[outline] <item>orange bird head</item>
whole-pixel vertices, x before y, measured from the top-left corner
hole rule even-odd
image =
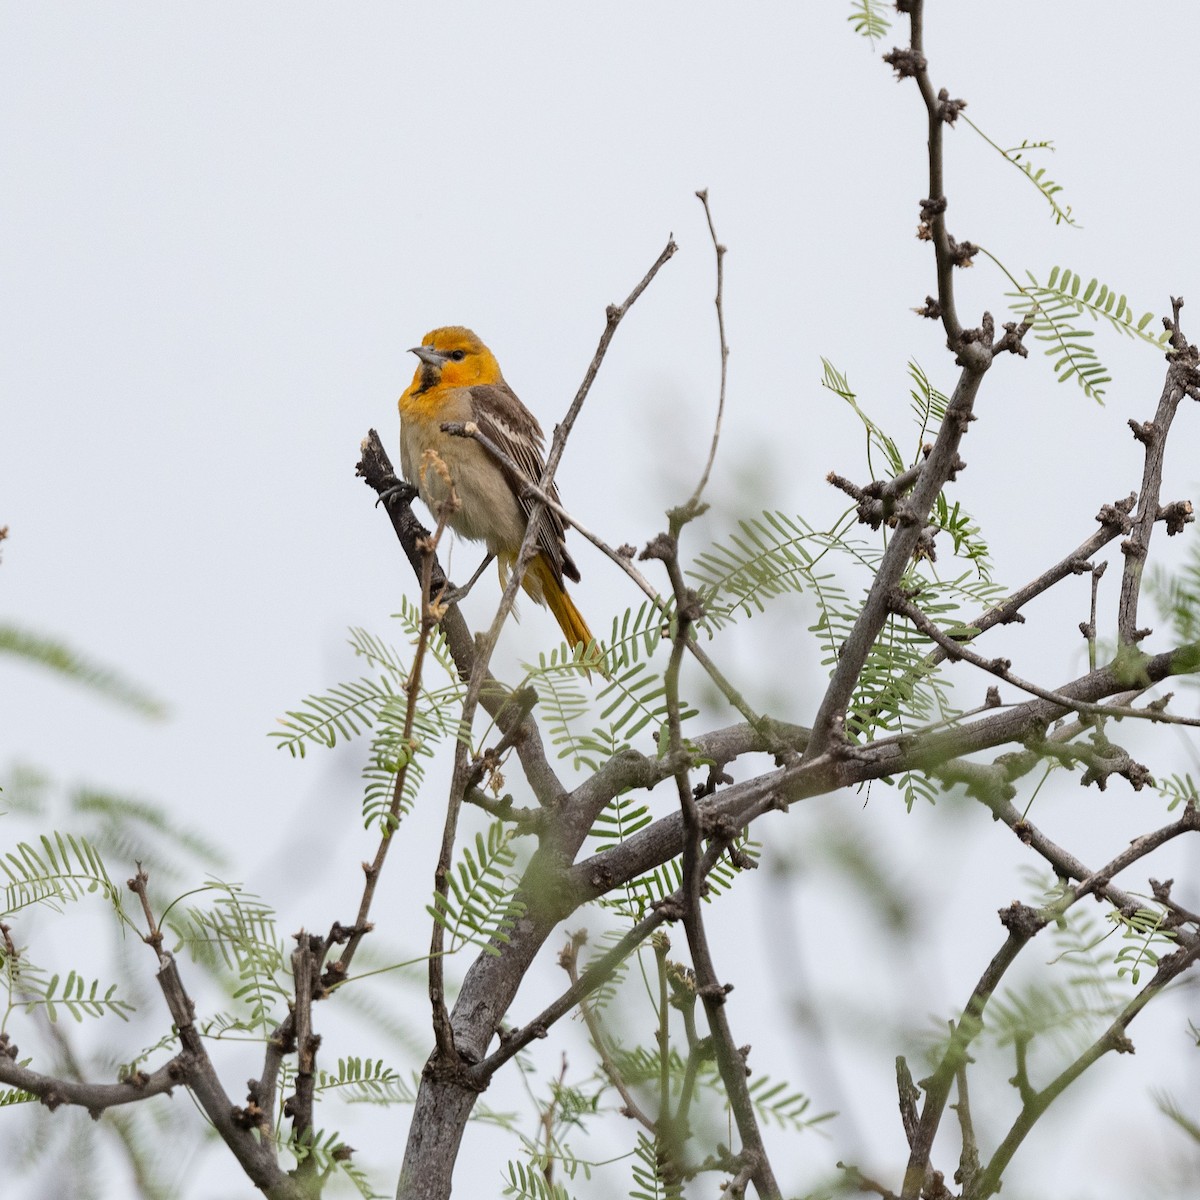
[[[469,329],[458,325],[436,329],[425,335],[421,345],[410,349],[421,360],[409,392],[423,392],[433,387],[453,388],[496,384],[504,381],[497,361],[485,344]]]

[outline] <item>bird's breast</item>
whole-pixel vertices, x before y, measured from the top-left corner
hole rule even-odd
[[[436,518],[451,490],[427,451],[433,451],[444,466],[459,500],[459,508],[448,517],[448,525],[463,538],[485,541],[493,553],[516,553],[525,531],[525,517],[500,467],[482,447],[472,439],[446,434],[441,427],[446,422],[467,422],[473,418],[468,390],[458,389],[440,394],[427,392],[417,396],[406,395],[400,399],[401,429],[401,465],[405,478],[417,487],[422,499]]]

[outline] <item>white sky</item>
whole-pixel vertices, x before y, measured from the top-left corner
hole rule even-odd
[[[623,298],[674,231],[682,249],[620,329],[558,476],[566,504],[612,543],[644,542],[695,483],[711,431],[717,376],[712,252],[694,189],[707,186],[727,255],[730,403],[711,516],[689,535],[694,550],[766,506],[826,522],[841,508],[824,474],[863,478],[859,427],[820,385],[822,354],[846,371],[868,411],[908,443],[906,359],[915,357],[947,392],[956,374],[936,326],[908,312],[934,289],[930,249],[912,237],[925,181],[924,112],[912,83],[900,84],[846,22],[848,3],[508,4],[9,4],[0,9],[1,314],[0,522],[12,528],[0,568],[0,617],[61,637],[143,681],[171,704],[170,723],[150,726],[8,660],[0,660],[0,763],[38,763],[66,784],[84,781],[158,799],[227,848],[237,877],[278,905],[284,931],[347,917],[369,842],[359,826],[355,752],[294,764],[264,734],[306,694],[360,673],[343,641],[349,624],[394,636],[388,617],[414,586],[387,522],[354,472],[359,440],[372,425],[394,446],[397,398],[414,370],[406,349],[437,324],[470,324],[497,353],[509,381],[549,431],[574,395],[611,301]],[[1054,138],[1047,165],[1084,228],[1055,228],[1039,195],[963,125],[946,137],[950,231],[985,245],[1017,273],[1063,263],[1162,313],[1172,292],[1196,297],[1184,328],[1200,336],[1200,259],[1192,227],[1197,90],[1192,5],[1041,4],[929,4],[927,42],[933,76],[997,142]],[[1100,331],[1096,346],[1115,374],[1104,408],[1054,381],[1042,356],[999,361],[984,385],[955,495],[983,522],[1001,581],[1016,587],[1091,533],[1096,509],[1137,486],[1141,457],[1124,421],[1151,416],[1161,382],[1161,358]],[[961,1002],[1000,938],[992,914],[1021,890],[1019,849],[977,814],[937,809],[905,818],[882,790],[869,804],[841,795],[770,827],[781,852],[812,830],[841,828],[930,895],[931,959],[902,976],[874,934],[840,922],[845,900],[818,879],[797,914],[818,987],[845,998],[864,986],[894,989],[908,1029],[943,1020]],[[1088,1106],[1028,1144],[1005,1194],[1111,1197],[1157,1194],[1101,1138],[1113,1111]],[[816,697],[807,602],[791,597],[714,649],[756,701],[803,722]],[[796,1187],[841,1155],[894,1178],[899,1149],[888,1044],[855,1050],[848,1091],[866,1142],[780,1142],[780,1173]],[[1165,821],[1162,803],[1116,782],[1105,797],[1066,786],[1054,820],[1061,840],[1100,861],[1133,833]],[[1184,1147],[1152,1111],[1151,1080],[1195,1101],[1170,1071],[1188,1045],[1178,1012],[1155,1050],[1101,1068],[1137,1135],[1169,1154]],[[1022,672],[1054,685],[1079,671],[1086,582],[1004,643]],[[598,633],[637,596],[598,555],[576,543],[579,604]],[[409,880],[383,898],[398,913],[420,901],[441,816],[436,792],[406,827]],[[752,956],[777,955],[763,874],[745,881],[744,921],[767,926],[755,944],[717,943],[720,969],[738,981]],[[528,604],[497,658],[502,669],[557,643],[552,618]],[[958,278],[963,320],[1003,309],[1004,278],[984,260]],[[1193,495],[1196,413],[1182,409],[1163,496]],[[822,1109],[846,1105],[801,1053],[780,1069]],[[731,999],[734,1028],[770,1024],[767,981]],[[395,1142],[369,1154],[390,1189],[407,1113],[390,1114]],[[497,1191],[494,1161],[477,1155],[475,1195]],[[393,945],[420,946],[424,929],[393,929]],[[453,573],[465,576],[478,554],[460,546]],[[1088,1154],[1053,1152],[1065,1130]],[[220,1195],[215,1173],[185,1194]],[[486,584],[468,614],[486,614]]]

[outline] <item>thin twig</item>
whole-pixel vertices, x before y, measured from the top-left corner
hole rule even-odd
[[[600,1059],[602,1070],[619,1095],[623,1103],[623,1114],[641,1124],[652,1136],[656,1134],[656,1122],[641,1107],[625,1080],[612,1055],[599,1020],[586,998],[581,997],[578,1006],[587,1028],[591,1042]],[[572,937],[558,960],[567,972],[573,987],[578,987],[581,978],[578,969],[578,948],[581,943]]]
[[[611,979],[620,966],[651,932],[664,922],[678,916],[669,899],[660,904],[632,927],[613,948],[589,966],[570,987],[522,1028],[502,1034],[499,1048],[476,1065],[475,1072],[480,1081],[486,1081],[502,1066],[533,1041],[544,1038],[551,1027],[593,992]]]
[[[1121,546],[1125,561],[1121,584],[1118,617],[1118,637],[1121,644],[1132,646],[1144,636],[1137,628],[1140,585],[1154,527],[1158,519],[1163,465],[1168,434],[1179,405],[1185,396],[1200,394],[1200,352],[1184,338],[1178,321],[1183,299],[1172,298],[1173,318],[1163,320],[1171,334],[1171,349],[1163,387],[1154,419],[1147,424],[1133,425],[1135,436],[1145,445],[1145,460],[1142,484],[1129,538]]]
[[[976,641],[981,634],[994,626],[1021,620],[1020,612],[1028,603],[1068,576],[1092,569],[1089,563],[1090,558],[1123,532],[1122,525],[1108,521],[1088,539],[1056,564],[1030,582],[987,610],[962,622],[965,628],[976,631],[970,640]],[[922,667],[936,666],[948,656],[940,647],[930,652],[923,661]],[[1102,575],[1105,563],[1097,568]],[[1090,665],[1093,670],[1096,665],[1094,661]]]
[[[970,1191],[971,1200],[985,1200],[999,1191],[1004,1170],[1033,1126],[1058,1096],[1098,1060],[1109,1052],[1132,1053],[1134,1048],[1125,1031],[1140,1012],[1173,981],[1195,965],[1200,958],[1200,938],[1195,943],[1162,958],[1153,978],[1128,1004],[1104,1032],[1073,1062],[1043,1089],[1025,1096],[1021,1112],[979,1176],[977,1186]]]
[[[920,632],[937,643],[946,657],[968,663],[1032,695],[1059,706],[1064,710],[1095,716],[1144,719],[1150,722],[1200,727],[1200,719],[1167,713],[1160,708],[1144,708],[1104,705],[1075,699],[1053,690],[1044,688],[1015,674],[1007,659],[986,659],[946,633],[925,615],[914,602],[896,593],[892,600],[893,611],[905,618]]]
[[[437,620],[431,596],[432,572],[438,544],[451,514],[458,505],[458,498],[448,478],[449,500],[438,514],[438,522],[434,537],[426,548],[421,577],[422,617],[419,641],[409,682],[409,694],[404,736],[406,740],[411,736],[420,682],[420,671],[431,634]],[[428,990],[437,1051],[444,1057],[452,1057],[454,1052],[453,1030],[445,998],[444,969],[444,924],[436,919],[431,924],[430,947],[428,965]],[[448,895],[449,876],[462,800],[466,788],[465,781],[462,790],[454,793],[447,811],[434,878],[435,904],[445,905]],[[391,808],[398,814],[402,784],[408,761],[398,776]],[[456,772],[459,757],[466,754],[466,737],[461,735],[456,744]],[[486,672],[477,661],[473,681],[478,674],[482,686]],[[464,732],[471,727],[465,718],[459,728]]]
[[[931,238],[935,252],[937,268],[938,298],[944,330],[951,348],[958,350],[964,332],[957,316],[953,280],[953,268],[960,263],[959,251],[970,248],[968,243],[958,248],[947,229],[944,215],[947,205],[944,184],[944,161],[943,144],[944,126],[953,121],[945,106],[948,98],[945,92],[936,95],[927,67],[923,35],[924,0],[913,0],[909,10],[911,17],[911,50],[914,57],[915,77],[927,111],[929,184],[928,195],[932,211],[929,220]]]
[[[993,992],[1022,949],[1043,925],[1011,919],[1008,925],[1008,938],[991,960],[973,990],[953,1031],[949,1044],[933,1074],[921,1083],[926,1096],[920,1118],[911,1139],[911,1148],[901,1195],[903,1200],[915,1200],[925,1187],[933,1142],[954,1079],[961,1063],[965,1062],[969,1046],[982,1028],[983,1013]]]
[[[720,242],[715,229],[707,189],[695,192],[703,206],[716,258],[716,286],[715,305],[717,316],[720,359],[720,382],[718,408],[708,457],[700,481],[685,507],[694,511],[698,510],[714,464],[720,440],[725,406],[729,349],[726,338],[723,304],[723,264],[727,248]]]
[[[194,1006],[183,985],[174,957],[163,948],[161,932],[152,912],[147,892],[148,877],[139,865],[138,873],[128,881],[128,886],[140,899],[148,928],[144,940],[156,954],[159,965],[157,978],[186,1056],[187,1071],[186,1084],[251,1181],[271,1200],[303,1200],[306,1194],[299,1183],[280,1169],[270,1139],[260,1141],[255,1135],[251,1123],[238,1121],[241,1113],[233,1106],[208,1055],[202,1036],[194,1023]]]
[[[963,1061],[959,1065],[956,1075],[957,1100],[953,1106],[959,1122],[961,1148],[959,1168],[956,1179],[961,1183],[965,1194],[971,1190],[980,1167],[980,1159],[970,1106],[967,1073],[967,1062]]]
[[[610,979],[629,955],[662,923],[680,919],[683,910],[684,896],[682,888],[661,900],[654,902],[651,911],[633,926],[614,946],[584,972],[577,985],[573,985],[521,1029],[503,1033],[498,1049],[478,1063],[473,1072],[473,1078],[483,1087],[496,1070],[531,1042],[546,1036],[550,1027],[574,1008],[577,1004]],[[724,841],[715,838],[703,856],[699,870],[705,878],[724,854],[726,847]],[[571,907],[572,912],[581,901],[574,901]]]
[[[297,1054],[298,1058],[295,1093],[289,1102],[293,1125],[293,1141],[299,1146],[304,1146],[311,1140],[315,1075],[315,1056],[320,1040],[313,1032],[312,1003],[325,949],[323,938],[310,936],[302,930],[296,938],[298,944],[292,955],[293,974],[295,985],[295,1002],[294,1006]],[[315,1174],[317,1165],[315,1155],[310,1154],[301,1158],[298,1174],[310,1177]]]
[[[529,478],[521,466],[472,422],[446,422],[441,425],[441,430],[449,435],[473,439],[490,454],[517,480],[525,494],[541,502],[622,570],[652,603],[666,621],[672,616],[669,604],[634,564],[632,554],[626,549],[615,548],[582,524],[547,490]],[[689,638],[688,651],[718,688],[729,703],[752,724],[763,726],[767,719],[753,710],[745,699],[702,648],[695,638]]]
[[[672,534],[661,534],[643,551],[643,557],[661,559],[669,575],[675,600],[676,625],[671,657],[664,675],[669,751],[679,764],[674,774],[683,828],[683,923],[695,971],[697,992],[703,1004],[712,1037],[716,1060],[730,1103],[747,1163],[752,1165],[751,1176],[759,1196],[767,1200],[781,1200],[782,1194],[768,1158],[746,1080],[745,1050],[738,1047],[732,1034],[725,1006],[729,986],[720,984],[709,945],[701,907],[704,880],[702,842],[706,830],[692,787],[681,733],[679,675],[690,626],[700,611],[696,597],[686,586],[678,559],[677,529],[688,514],[672,513]]]

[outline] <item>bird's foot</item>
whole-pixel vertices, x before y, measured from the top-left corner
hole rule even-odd
[[[418,494],[418,489],[405,482],[398,480],[379,492],[375,506],[383,505],[388,508],[394,500],[404,503],[411,502]]]
[[[494,559],[494,555],[488,554],[464,586],[458,587],[449,587],[439,598],[439,602],[444,605],[457,604],[468,595],[480,578],[485,570]]]

